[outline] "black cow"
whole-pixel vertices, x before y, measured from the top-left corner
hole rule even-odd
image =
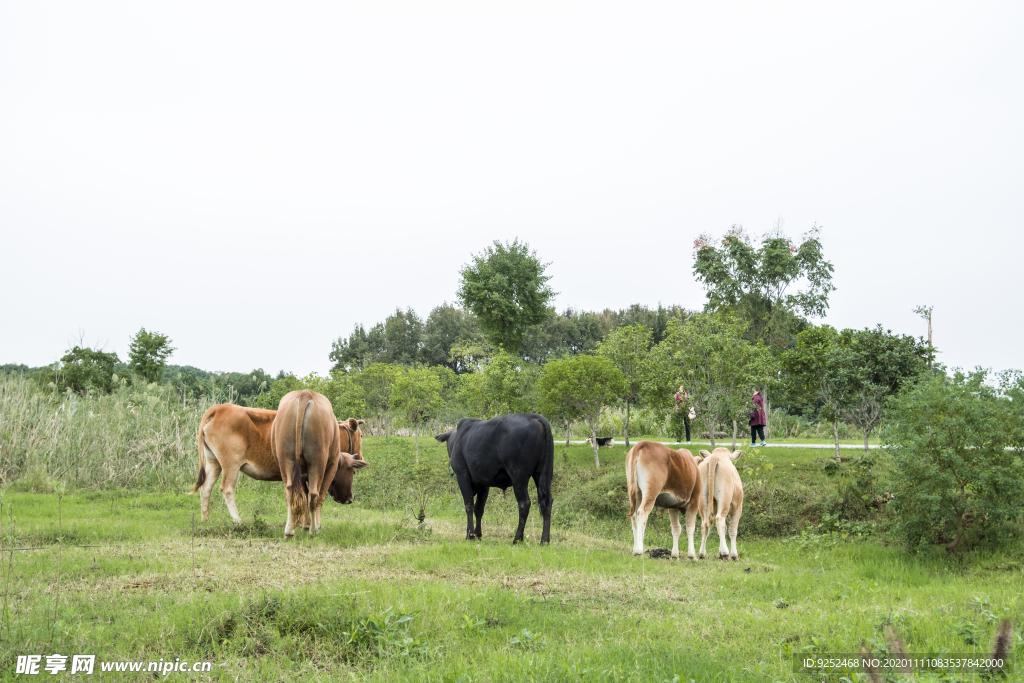
[[[481,521],[490,487],[506,489],[512,487],[519,506],[519,523],[513,543],[522,542],[527,518],[531,505],[528,489],[529,478],[533,478],[537,488],[538,500],[544,520],[541,543],[550,543],[551,486],[554,455],[552,430],[546,418],[538,414],[527,413],[507,415],[484,421],[472,417],[460,420],[455,431],[441,434],[434,437],[440,442],[446,442],[451,465],[463,496],[467,515],[467,540],[481,537]],[[475,511],[476,525],[474,530],[473,517]]]

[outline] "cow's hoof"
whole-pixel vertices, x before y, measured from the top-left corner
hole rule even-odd
[[[706,554],[702,552],[699,556],[700,559],[705,559],[706,555]]]
[[[730,560],[728,553],[720,553],[719,558],[720,559],[726,561]]]
[[[697,561],[697,557],[696,556],[692,554],[688,554],[687,557],[688,560],[696,562]]]
[[[733,554],[729,556],[729,559],[732,561],[738,561],[738,555],[734,554]]]

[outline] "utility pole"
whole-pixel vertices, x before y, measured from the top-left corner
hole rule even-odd
[[[923,318],[927,320],[928,324],[928,343],[930,352],[933,357],[934,354],[932,340],[932,316],[933,306],[927,306],[919,305],[912,310]],[[932,371],[932,359],[930,356],[929,363],[929,370]]]

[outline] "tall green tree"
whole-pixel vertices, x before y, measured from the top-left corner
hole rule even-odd
[[[705,233],[694,242],[694,274],[707,290],[706,311],[733,310],[750,323],[749,337],[773,346],[788,347],[791,339],[805,323],[805,318],[822,317],[828,307],[828,294],[835,289],[832,283],[833,265],[824,258],[820,235],[821,230],[816,226],[796,243],[782,232],[781,223],[757,242],[739,226],[735,226],[718,241]]]
[[[468,385],[477,389],[476,412],[485,417],[492,417],[506,414],[528,412],[532,410],[535,403],[534,391],[536,382],[537,368],[505,350],[501,350],[491,358],[489,362],[479,374],[479,381]]]
[[[387,440],[392,429],[394,413],[394,388],[401,374],[401,368],[390,364],[382,363],[373,363],[364,370],[356,375],[356,383],[361,390],[364,404],[369,415],[378,421]]]
[[[130,340],[128,363],[134,373],[146,382],[161,382],[166,360],[175,350],[171,345],[171,340],[165,335],[158,332],[150,332],[142,328]]]
[[[609,333],[597,348],[598,354],[611,360],[622,373],[625,380],[622,386],[623,392],[617,395],[626,408],[626,417],[624,425],[624,438],[626,447],[629,448],[629,425],[631,414],[631,409],[641,401],[644,383],[652,372],[650,354],[652,339],[652,330],[644,325],[637,323],[632,325],[617,328]]]
[[[928,369],[932,356],[931,344],[907,335],[896,335],[878,325],[875,329],[844,330],[841,335],[841,343],[847,352],[838,359],[849,364],[847,371],[850,378],[850,391],[844,404],[844,413],[848,420],[858,426],[864,435],[864,446],[867,453],[870,433],[881,423],[886,401],[899,392],[904,385],[915,380]]]
[[[542,263],[527,243],[520,243],[517,238],[509,245],[496,240],[481,253],[472,256],[472,262],[460,269],[461,281],[457,296],[462,304],[476,315],[480,327],[494,345],[514,354],[519,353],[526,330],[550,316],[549,302],[556,294],[547,284],[551,277],[544,274],[548,264]]]
[[[441,392],[442,388],[438,374],[427,368],[412,368],[401,371],[393,385],[391,402],[397,413],[401,415],[404,421],[413,427],[415,444],[415,463],[419,465],[418,435],[421,424],[433,413],[441,408],[442,402]]]
[[[543,410],[557,417],[568,415],[585,422],[590,432],[596,468],[600,467],[596,432],[602,409],[611,404],[626,390],[626,379],[621,371],[609,358],[589,355],[579,355],[569,358],[551,361],[544,366],[538,385]]]
[[[840,460],[839,439],[839,422],[841,414],[856,383],[856,364],[837,331],[829,325],[807,328],[796,336],[796,345],[779,356],[782,372],[781,388],[782,394],[790,404],[807,409],[818,408],[819,419],[825,420],[832,425],[836,460]]]
[[[473,371],[472,368],[461,362],[460,358],[452,354],[453,348],[479,343],[483,341],[483,336],[472,313],[451,304],[445,303],[432,310],[425,323],[423,331],[422,361],[428,366],[444,366],[459,374]]]
[[[333,364],[332,371],[348,372],[352,370],[362,370],[372,363],[384,353],[384,328],[382,324],[375,325],[368,333],[361,324],[357,324],[348,338],[338,337],[332,344],[332,349],[329,355],[329,359]]]
[[[966,373],[927,375],[889,402],[892,416],[885,431],[892,466],[894,532],[912,549],[942,543],[949,552],[956,551],[965,541],[978,540],[982,535],[1003,536],[1019,522],[1024,511],[1024,459],[1020,429],[1024,391],[1019,374],[1004,375],[999,387],[992,386],[985,370]]]
[[[69,389],[77,393],[85,393],[89,391],[108,394],[112,389],[115,366],[120,362],[115,352],[108,353],[101,350],[76,345],[67,351],[60,361],[59,367],[54,376],[54,385],[61,390]]]
[[[774,356],[764,345],[752,343],[745,338],[748,324],[731,312],[699,313],[684,321],[681,317],[670,320],[667,336],[658,354],[662,359],[658,365],[662,367],[661,394],[671,398],[679,385],[688,391],[698,419],[708,427],[713,449],[716,430],[746,414],[752,389],[766,386],[773,379],[776,369]]]

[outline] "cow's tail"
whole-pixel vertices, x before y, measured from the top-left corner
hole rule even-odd
[[[206,425],[213,417],[218,406],[213,406],[206,411],[201,420],[198,431],[197,437],[197,441],[199,461],[199,471],[197,481],[191,490],[187,495],[192,495],[200,489],[206,480],[204,449],[205,438],[204,433],[204,429]]]
[[[714,501],[714,488],[718,462],[718,457],[713,457],[709,459],[707,482],[706,480],[706,490],[702,492],[703,501],[709,520],[715,518]]]
[[[300,407],[300,399],[296,397],[295,406],[295,454],[293,467],[291,487],[292,505],[294,511],[301,514],[304,510],[307,498],[307,492],[305,483],[302,478],[301,470],[302,448],[302,438],[306,414],[313,401],[308,401],[304,409]]]
[[[627,454],[626,461],[626,467],[627,489],[630,502],[630,511],[626,517],[632,518],[636,510],[638,489],[636,474],[636,463],[639,456],[639,444],[635,444]]]

